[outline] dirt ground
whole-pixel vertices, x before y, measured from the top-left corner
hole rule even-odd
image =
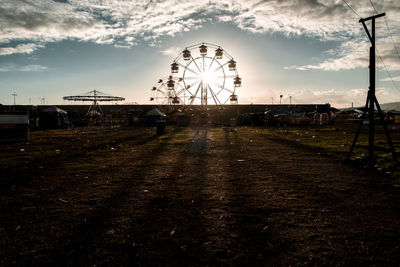
[[[153,128],[131,129],[117,128],[35,132],[30,143],[0,144],[0,265],[64,265],[81,266],[172,265],[176,266],[219,265],[352,265],[398,266],[400,262],[400,190],[384,172],[365,170],[342,163],[342,154],[275,137],[268,129],[240,127],[236,128],[193,127],[189,128],[168,128],[168,135],[157,137]]]

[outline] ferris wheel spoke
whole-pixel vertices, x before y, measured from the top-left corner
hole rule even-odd
[[[200,75],[197,71],[193,70],[186,66],[180,63],[177,64],[186,70],[188,70],[198,76],[200,76]]]
[[[227,79],[232,78],[234,78],[238,76],[236,75],[227,75],[223,76],[216,76],[216,78],[221,78],[221,79],[225,78],[229,78]]]
[[[217,87],[220,88],[224,87],[225,80],[223,79],[214,79],[211,83],[216,86],[213,87]]]
[[[193,95],[189,89],[191,88],[198,83],[199,83],[200,86],[200,80],[199,82],[198,80],[188,85],[190,87],[186,89],[189,93]]]
[[[198,93],[201,86],[201,83],[199,83],[199,84],[194,95],[192,95],[192,99],[190,103],[191,104],[193,104],[194,101],[196,96],[197,96]]]
[[[157,91],[165,96],[168,96],[168,94],[160,90],[157,90]]]
[[[225,81],[225,79],[221,79],[223,78],[219,79],[215,79],[211,82],[214,84],[216,84],[220,86],[224,86],[223,85]]]
[[[223,87],[220,91],[220,92],[224,90],[227,91],[232,94],[235,92],[225,87]]]
[[[174,94],[177,96],[178,96],[186,90],[183,88],[182,89]]]
[[[215,54],[213,58],[214,59],[212,59],[208,68],[208,72],[210,70],[213,63],[214,63],[216,56]]]
[[[192,61],[195,65],[201,74],[202,71],[199,67],[197,63],[196,64],[196,60],[192,57],[194,56],[191,56],[192,60]]]
[[[229,63],[230,62],[227,62],[221,65],[212,71],[214,72],[219,71],[217,70],[221,69]]]
[[[208,88],[212,97],[214,100],[215,104],[221,104],[218,98],[215,94],[214,92],[208,84],[207,86]]]

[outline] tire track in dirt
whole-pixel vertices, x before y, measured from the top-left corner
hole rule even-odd
[[[204,192],[205,186],[203,178],[207,169],[207,162],[203,157],[207,150],[206,140],[207,136],[207,129],[198,128],[190,131],[189,136],[193,136],[188,143],[182,146],[182,149],[171,155],[165,157],[174,157],[174,163],[167,168],[160,170],[162,174],[158,190],[144,207],[144,214],[135,219],[136,235],[140,236],[138,242],[144,244],[138,252],[137,262],[146,265],[187,265],[202,260],[201,255],[205,255],[205,250],[203,243],[207,241],[207,223],[204,218],[207,204],[207,197]]]
[[[32,246],[30,251],[26,251],[30,248],[21,248],[25,256],[23,260],[26,262],[48,263],[63,262],[71,264],[81,264],[105,260],[95,255],[101,255],[101,251],[94,251],[97,244],[99,248],[103,247],[100,240],[99,243],[93,242],[103,234],[95,234],[104,231],[112,225],[113,214],[130,194],[140,195],[138,192],[140,185],[144,183],[143,177],[151,170],[145,167],[157,160],[159,154],[163,149],[162,145],[158,145],[155,150],[147,151],[136,155],[136,159],[143,158],[147,160],[142,166],[135,166],[135,173],[129,173],[129,167],[126,170],[124,174],[131,177],[121,179],[110,186],[113,191],[107,192],[101,189],[96,192],[100,201],[93,202],[82,207],[79,215],[71,216],[75,212],[68,206],[80,203],[74,203],[64,205],[65,210],[56,212],[53,216],[51,214],[51,220],[43,218],[44,213],[38,213],[35,221],[29,222],[29,224],[48,225],[50,232],[45,232],[41,228],[32,233],[25,232],[18,235],[34,235],[31,242]],[[69,199],[80,198],[76,195],[86,195],[91,193],[84,190],[76,193],[73,188],[67,187],[63,189],[71,190],[64,193],[64,198]],[[138,140],[134,140],[130,143],[124,143],[128,147],[132,145],[146,146],[147,143],[155,140],[154,136]],[[130,157],[117,163],[113,169],[124,166],[124,167],[130,166],[128,160],[134,160]],[[17,236],[5,243],[7,247],[19,250],[9,242],[19,242],[19,237]],[[18,222],[18,210],[15,213],[8,216],[10,222]],[[106,169],[97,175],[102,177],[115,175]],[[52,173],[48,174],[49,178],[53,177],[56,178],[59,174],[56,168]],[[3,260],[14,260],[8,257],[17,253],[9,253]],[[29,229],[28,224],[20,223],[25,229]],[[34,209],[29,211],[33,214],[38,209]],[[52,208],[44,208],[51,213]],[[56,193],[60,190],[50,189]],[[46,245],[46,243],[52,244],[52,247]],[[18,261],[22,259],[13,258]],[[97,176],[94,172],[92,176]],[[16,227],[11,224],[10,227]],[[106,155],[98,155],[101,157]],[[38,207],[42,207],[40,203]],[[64,226],[65,230],[61,230]],[[70,197],[67,196],[72,193]]]
[[[247,150],[247,144],[248,140],[242,140],[239,133],[234,129],[228,128],[224,128],[224,133],[223,140],[219,140],[222,144],[221,151],[223,160],[219,164],[224,166],[224,191],[226,198],[224,202],[226,214],[224,220],[227,225],[227,229],[230,234],[227,246],[227,250],[229,254],[229,264],[257,265],[274,264],[274,258],[277,254],[274,250],[270,242],[270,234],[265,227],[268,216],[272,213],[277,212],[276,208],[265,205],[262,196],[262,188],[259,180],[253,179],[252,172],[259,167],[251,165]]]
[[[181,153],[177,156],[176,165],[172,168],[173,172],[167,174],[160,189],[159,196],[152,199],[148,204],[147,212],[140,218],[138,225],[147,225],[137,230],[143,233],[145,238],[149,240],[140,255],[141,261],[150,264],[187,265],[199,264],[204,265],[219,265],[228,264],[234,254],[228,251],[232,237],[226,221],[227,215],[223,197],[227,194],[219,184],[225,180],[225,166],[221,166],[217,156],[213,151],[215,144],[214,140],[209,137],[209,129],[205,126],[192,129],[193,136],[190,142]],[[146,262],[142,259],[152,259]],[[149,220],[153,223],[148,224]]]

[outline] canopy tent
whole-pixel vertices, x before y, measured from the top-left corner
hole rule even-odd
[[[39,127],[45,129],[65,129],[69,128],[69,122],[67,114],[67,112],[57,107],[53,106],[39,112]]]
[[[146,113],[143,117],[145,118],[145,125],[148,126],[156,126],[158,121],[165,121],[166,117],[166,115],[158,109],[156,108],[154,108]]]

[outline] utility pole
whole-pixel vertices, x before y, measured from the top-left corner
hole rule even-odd
[[[280,95],[280,105],[281,103],[281,102],[283,95]]]
[[[12,94],[14,101],[14,107],[16,104],[16,98],[17,94],[15,92]]]
[[[362,18],[358,21],[362,24],[371,43],[370,51],[370,55],[369,76],[370,84],[365,107],[365,110],[362,117],[361,122],[352,145],[348,155],[346,159],[348,160],[357,141],[357,139],[361,131],[362,125],[365,118],[366,111],[368,110],[369,116],[369,127],[368,164],[373,166],[374,162],[374,129],[375,123],[374,119],[375,111],[374,106],[376,105],[385,130],[388,142],[392,151],[392,155],[394,160],[398,164],[397,158],[395,152],[384,117],[381,109],[375,94],[376,69],[375,52],[375,19],[381,17],[385,16],[385,13],[375,15],[366,18]],[[371,33],[368,29],[365,22],[371,20]]]
[[[291,106],[291,102],[292,96],[289,96],[290,100],[290,104]]]
[[[273,105],[273,98],[272,96],[271,99],[272,102],[271,102]]]
[[[375,73],[376,69],[375,54],[375,18],[381,17],[385,15],[385,12],[365,19],[360,19],[359,22],[362,23],[365,30],[369,38],[371,43],[370,52],[370,65],[369,67],[370,71],[369,76],[370,80],[369,93],[368,91],[369,97],[369,150],[368,154],[369,162],[374,162],[374,115],[375,97],[376,99],[375,92],[375,79],[376,75]],[[370,20],[371,20],[371,27],[372,35],[368,30],[364,22]]]
[[[45,105],[45,99],[46,98],[42,97],[43,98],[39,97],[39,102],[40,100],[41,105]]]

